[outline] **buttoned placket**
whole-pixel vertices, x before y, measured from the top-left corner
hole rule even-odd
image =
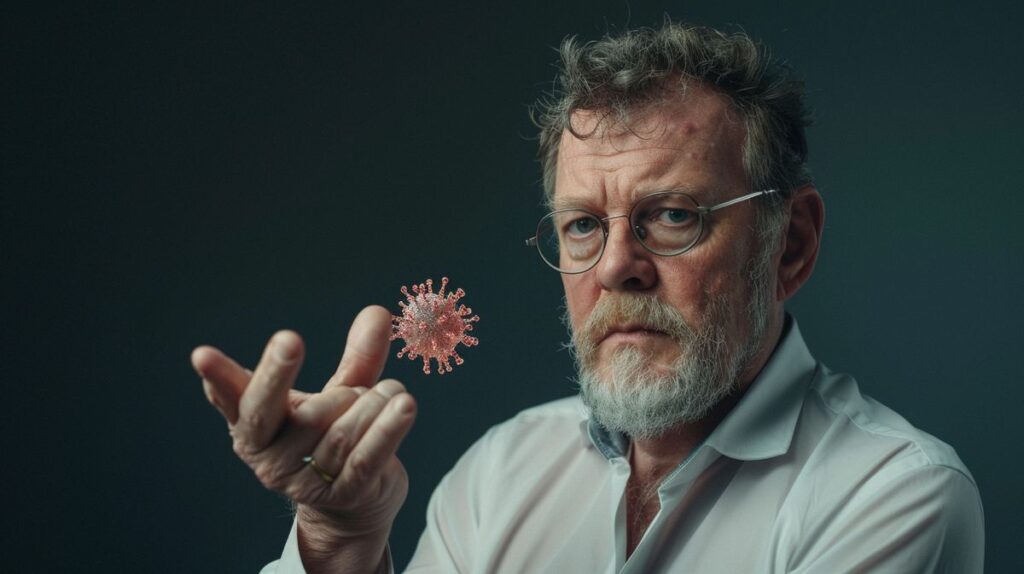
[[[630,461],[633,445],[620,435],[610,433],[587,421],[580,423],[586,430],[590,444],[598,449],[608,462],[610,474],[610,484],[609,495],[610,515],[614,517],[609,540],[614,551],[614,559],[608,566],[605,574],[644,574],[654,558],[651,554],[654,550],[650,541],[657,537],[658,530],[663,527],[666,515],[678,511],[677,507],[684,498],[689,488],[721,455],[705,443],[701,443],[666,478],[658,488],[660,508],[632,555],[627,558],[626,553],[628,528],[627,521],[627,489],[631,471]]]
[[[685,497],[690,487],[720,456],[714,449],[701,444],[674,470],[670,473],[658,488],[660,509],[652,520],[632,555],[626,557],[627,518],[626,513],[626,489],[631,472],[627,455],[609,462],[615,467],[615,487],[613,491],[619,493],[618,510],[615,515],[615,552],[616,558],[612,573],[623,574],[646,574],[655,557],[651,553],[656,551],[651,540],[656,540],[659,532],[665,525],[666,516],[679,511],[678,506]]]

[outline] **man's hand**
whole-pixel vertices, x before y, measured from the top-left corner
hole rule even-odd
[[[207,398],[226,418],[235,453],[250,467],[263,485],[296,501],[301,554],[309,572],[326,566],[341,571],[366,571],[379,563],[393,521],[405,499],[408,488],[407,473],[394,453],[414,422],[417,404],[397,380],[378,381],[389,349],[390,313],[380,306],[365,307],[353,322],[339,367],[320,393],[310,394],[292,390],[305,351],[300,337],[292,331],[280,331],[271,338],[255,371],[245,369],[215,348],[202,345],[192,352],[192,364],[201,377]],[[316,464],[306,464],[303,459],[311,454]]]

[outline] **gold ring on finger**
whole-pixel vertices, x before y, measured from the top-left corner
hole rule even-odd
[[[331,485],[337,478],[327,472],[318,464],[313,456],[309,455],[302,458],[304,463],[317,473],[322,480]]]

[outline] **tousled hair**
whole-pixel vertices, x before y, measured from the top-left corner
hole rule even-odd
[[[711,28],[685,25],[666,19],[661,28],[641,28],[589,42],[580,42],[574,37],[565,38],[560,47],[561,64],[553,92],[542,98],[531,110],[532,119],[540,130],[538,155],[542,165],[545,196],[549,202],[554,192],[559,142],[565,130],[582,139],[594,134],[603,121],[618,121],[629,127],[629,114],[675,93],[684,93],[688,81],[695,80],[726,96],[740,115],[745,131],[742,159],[747,178],[753,190],[776,189],[778,197],[771,204],[778,205],[797,188],[811,182],[807,161],[806,127],[810,125],[810,117],[805,101],[803,84],[788,67],[772,58],[765,48],[741,32],[729,34]],[[572,124],[574,111],[596,111],[601,120],[591,133],[579,133]],[[764,224],[780,223],[778,210],[772,209],[774,216],[762,213],[775,221],[760,221]]]

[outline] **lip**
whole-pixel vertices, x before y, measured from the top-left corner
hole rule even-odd
[[[667,336],[664,332],[656,330],[645,328],[641,326],[624,326],[614,328],[608,331],[600,340],[599,344],[606,341],[613,342],[640,342],[647,339],[655,337],[663,337]]]

